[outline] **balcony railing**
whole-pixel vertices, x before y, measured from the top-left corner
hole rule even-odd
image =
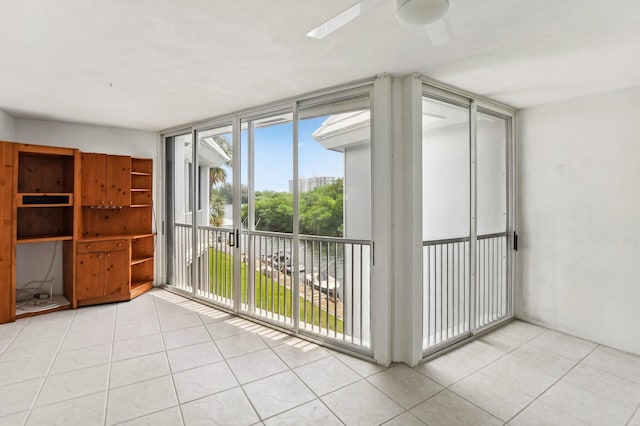
[[[239,311],[298,333],[371,349],[371,320],[370,241],[301,235],[296,245],[291,234],[256,231],[244,231],[240,234],[241,288]],[[233,250],[231,229],[199,226],[195,267],[191,255],[193,250],[191,225],[175,225],[174,275],[172,283],[175,287],[217,304],[233,308]],[[293,259],[297,253],[297,265]]]
[[[476,265],[477,271],[474,292],[474,307],[471,311],[472,296],[470,281],[470,237],[427,241],[423,242],[423,349],[426,350],[468,334],[471,328],[479,328],[506,317],[508,312],[507,305],[507,233],[477,236]]]

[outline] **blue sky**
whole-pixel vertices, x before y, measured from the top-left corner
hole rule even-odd
[[[259,128],[255,129],[255,190],[288,191],[289,181],[293,176],[293,155],[292,132],[293,124],[288,123]],[[344,173],[343,153],[326,150],[310,136],[320,126],[327,116],[315,118],[306,119],[299,121],[299,177],[326,176],[343,177]],[[246,182],[246,152],[243,152],[242,158],[243,178],[243,183]],[[246,131],[242,131],[243,147],[246,146]]]

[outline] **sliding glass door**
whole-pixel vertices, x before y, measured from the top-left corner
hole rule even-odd
[[[168,265],[168,281],[172,286],[196,296],[232,307],[234,291],[234,249],[239,248],[234,223],[233,147],[232,128],[229,124],[166,138],[168,221],[167,243],[169,260]]]
[[[509,161],[511,134],[511,118],[508,114],[477,105],[471,99],[427,87],[422,98],[422,160],[423,304],[423,352],[425,356],[468,337],[478,330],[508,318],[512,313],[510,232]]]
[[[467,336],[470,330],[469,322],[471,294],[470,281],[471,264],[470,241],[471,237],[470,214],[471,199],[470,170],[471,149],[470,140],[470,103],[463,99],[450,100],[424,96],[422,102],[422,222],[423,244],[423,348],[437,347],[445,342]]]
[[[509,275],[510,243],[509,232],[508,161],[510,125],[510,118],[495,112],[478,109],[476,130],[477,140],[477,166],[476,170],[477,202],[477,264],[475,322],[475,327],[481,328],[501,319],[510,313],[511,289]]]
[[[371,352],[371,142],[370,87],[345,94],[305,100],[258,114],[230,118],[229,123],[198,128],[189,133],[166,138],[167,171],[169,284],[191,295],[290,331]]]

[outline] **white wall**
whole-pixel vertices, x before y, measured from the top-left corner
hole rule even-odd
[[[157,134],[152,132],[118,128],[39,120],[15,119],[15,136],[13,140],[22,143],[77,148],[84,152],[92,152],[152,158],[154,162],[154,193],[155,213],[162,212],[159,208],[160,169],[158,162],[158,149]],[[54,247],[54,242],[29,245],[22,245],[17,249],[16,266],[16,282],[18,289],[25,283],[32,280],[42,280],[46,274]],[[54,292],[59,295],[62,291],[62,251],[60,246],[58,250],[52,271],[55,279]],[[161,264],[159,260],[156,264],[156,277],[160,277],[159,273]],[[156,256],[159,253],[160,240],[156,240]],[[0,136],[2,136],[2,117],[0,113]],[[155,215],[155,221],[161,220]]]
[[[640,237],[640,87],[582,98],[524,110],[519,113],[518,149],[520,250],[518,256],[517,316],[524,319],[623,350],[640,354],[640,279],[638,275]]]
[[[7,113],[0,109],[0,141],[15,141],[15,121],[13,117]]]
[[[128,129],[51,121],[20,119],[15,119],[16,140],[22,143],[77,148],[85,152],[93,152],[117,155],[127,155],[157,159],[157,133]]]

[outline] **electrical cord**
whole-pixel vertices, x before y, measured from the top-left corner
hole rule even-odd
[[[54,278],[49,278],[53,268],[59,242],[55,242],[49,266],[43,280],[36,280],[30,281],[23,285],[21,289],[16,289],[16,301],[20,303],[16,303],[16,308],[20,308],[27,311],[36,311],[50,309],[60,305],[53,301],[53,284]],[[35,299],[35,295],[45,293],[45,289],[44,286],[49,282],[48,297],[43,299],[41,298]],[[32,288],[34,284],[39,284],[39,287],[34,289]]]

